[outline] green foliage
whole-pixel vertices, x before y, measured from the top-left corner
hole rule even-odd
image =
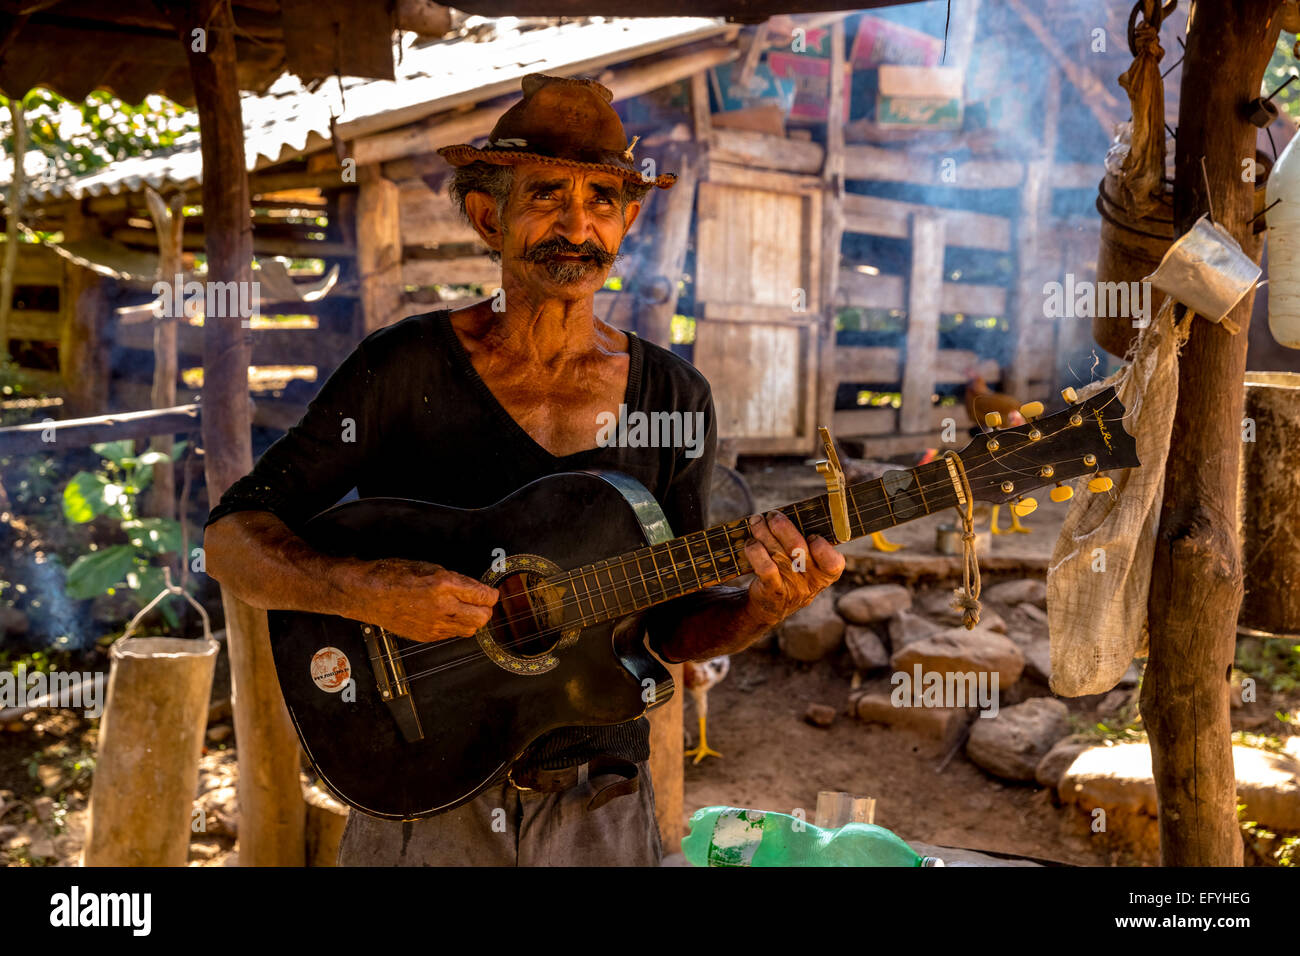
[[[1300,867],[1300,835],[1280,835],[1263,827],[1256,821],[1247,819],[1247,804],[1237,804],[1237,815],[1247,846],[1261,862],[1268,863],[1283,867]]]
[[[198,133],[196,114],[160,96],[151,94],[139,105],[126,104],[108,92],[96,91],[78,104],[47,90],[35,88],[23,100],[28,130],[28,148],[43,153],[49,162],[50,177],[69,177],[89,173],[126,158],[172,147],[183,137]],[[12,118],[8,114],[0,125],[7,151],[12,152]],[[8,110],[13,101],[0,96],[0,103]]]
[[[1261,86],[1261,95],[1267,96],[1283,84],[1297,69],[1296,58],[1293,51],[1297,40],[1296,34],[1280,33],[1272,58],[1264,73]],[[1300,80],[1296,80],[1276,95],[1273,101],[1293,118],[1300,118]]]
[[[1253,677],[1274,692],[1288,693],[1300,688],[1300,644],[1285,640],[1264,640],[1253,638],[1244,638],[1237,644],[1236,667]]]
[[[137,516],[136,498],[151,483],[154,466],[167,458],[162,453],[149,451],[136,455],[133,440],[95,444],[91,448],[105,460],[100,470],[79,472],[70,479],[63,493],[63,514],[70,524],[84,524],[103,517],[115,521],[125,542],[94,549],[78,557],[67,570],[66,587],[70,598],[85,599],[127,588],[142,607],[164,588],[165,580],[162,567],[153,562],[181,549],[182,528],[178,521],[166,518]],[[166,600],[158,606],[170,627],[179,624],[174,610]],[[187,443],[181,441],[175,446],[171,459],[178,460]]]

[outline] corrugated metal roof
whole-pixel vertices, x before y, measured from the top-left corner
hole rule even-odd
[[[532,72],[579,73],[723,33],[730,28],[719,19],[680,17],[645,19],[597,19],[539,27],[507,17],[481,25],[491,36],[483,39],[456,38],[429,42],[404,33],[395,81],[350,78],[323,81],[312,91],[291,75],[281,76],[265,94],[243,96],[247,169],[254,171],[330,144],[332,120],[340,138],[349,139],[404,125],[444,110],[518,91],[520,77]],[[76,179],[45,183],[37,177],[30,190],[37,202],[138,191],[146,185],[190,188],[201,182],[202,162],[197,136],[166,153],[132,158]],[[6,169],[0,182],[9,181]]]

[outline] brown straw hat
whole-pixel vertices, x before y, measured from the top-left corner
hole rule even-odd
[[[611,105],[613,92],[595,80],[558,77],[535,73],[522,78],[523,99],[504,113],[489,135],[487,148],[480,149],[464,143],[436,150],[452,166],[463,166],[478,161],[504,165],[534,162],[605,170],[636,181],[667,189],[676,182],[676,174],[665,173],[645,180],[633,157],[634,140],[628,143],[621,120]]]

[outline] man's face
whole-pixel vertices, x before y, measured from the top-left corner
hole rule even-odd
[[[515,167],[511,194],[502,218],[501,252],[504,270],[523,284],[550,298],[575,299],[592,295],[603,286],[625,234],[640,211],[640,203],[629,203],[625,210],[621,204],[623,180],[615,174],[570,167],[530,164]]]

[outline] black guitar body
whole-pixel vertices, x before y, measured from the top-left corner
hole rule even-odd
[[[312,613],[273,611],[269,614],[272,649],[280,685],[302,745],[323,782],[343,801],[364,813],[395,820],[430,816],[465,803],[502,776],[530,744],[549,731],[565,726],[614,724],[632,720],[672,696],[672,677],[644,645],[643,611],[581,629],[579,604],[561,595],[526,614],[531,599],[521,585],[672,537],[655,499],[631,477],[611,472],[572,472],[538,479],[491,507],[468,510],[403,499],[369,498],[338,505],[309,521],[302,536],[322,553],[375,559],[393,557],[423,560],[493,584],[503,593],[490,624],[478,636],[431,643],[409,641],[357,621]],[[486,631],[511,659],[499,664],[482,644]]]

